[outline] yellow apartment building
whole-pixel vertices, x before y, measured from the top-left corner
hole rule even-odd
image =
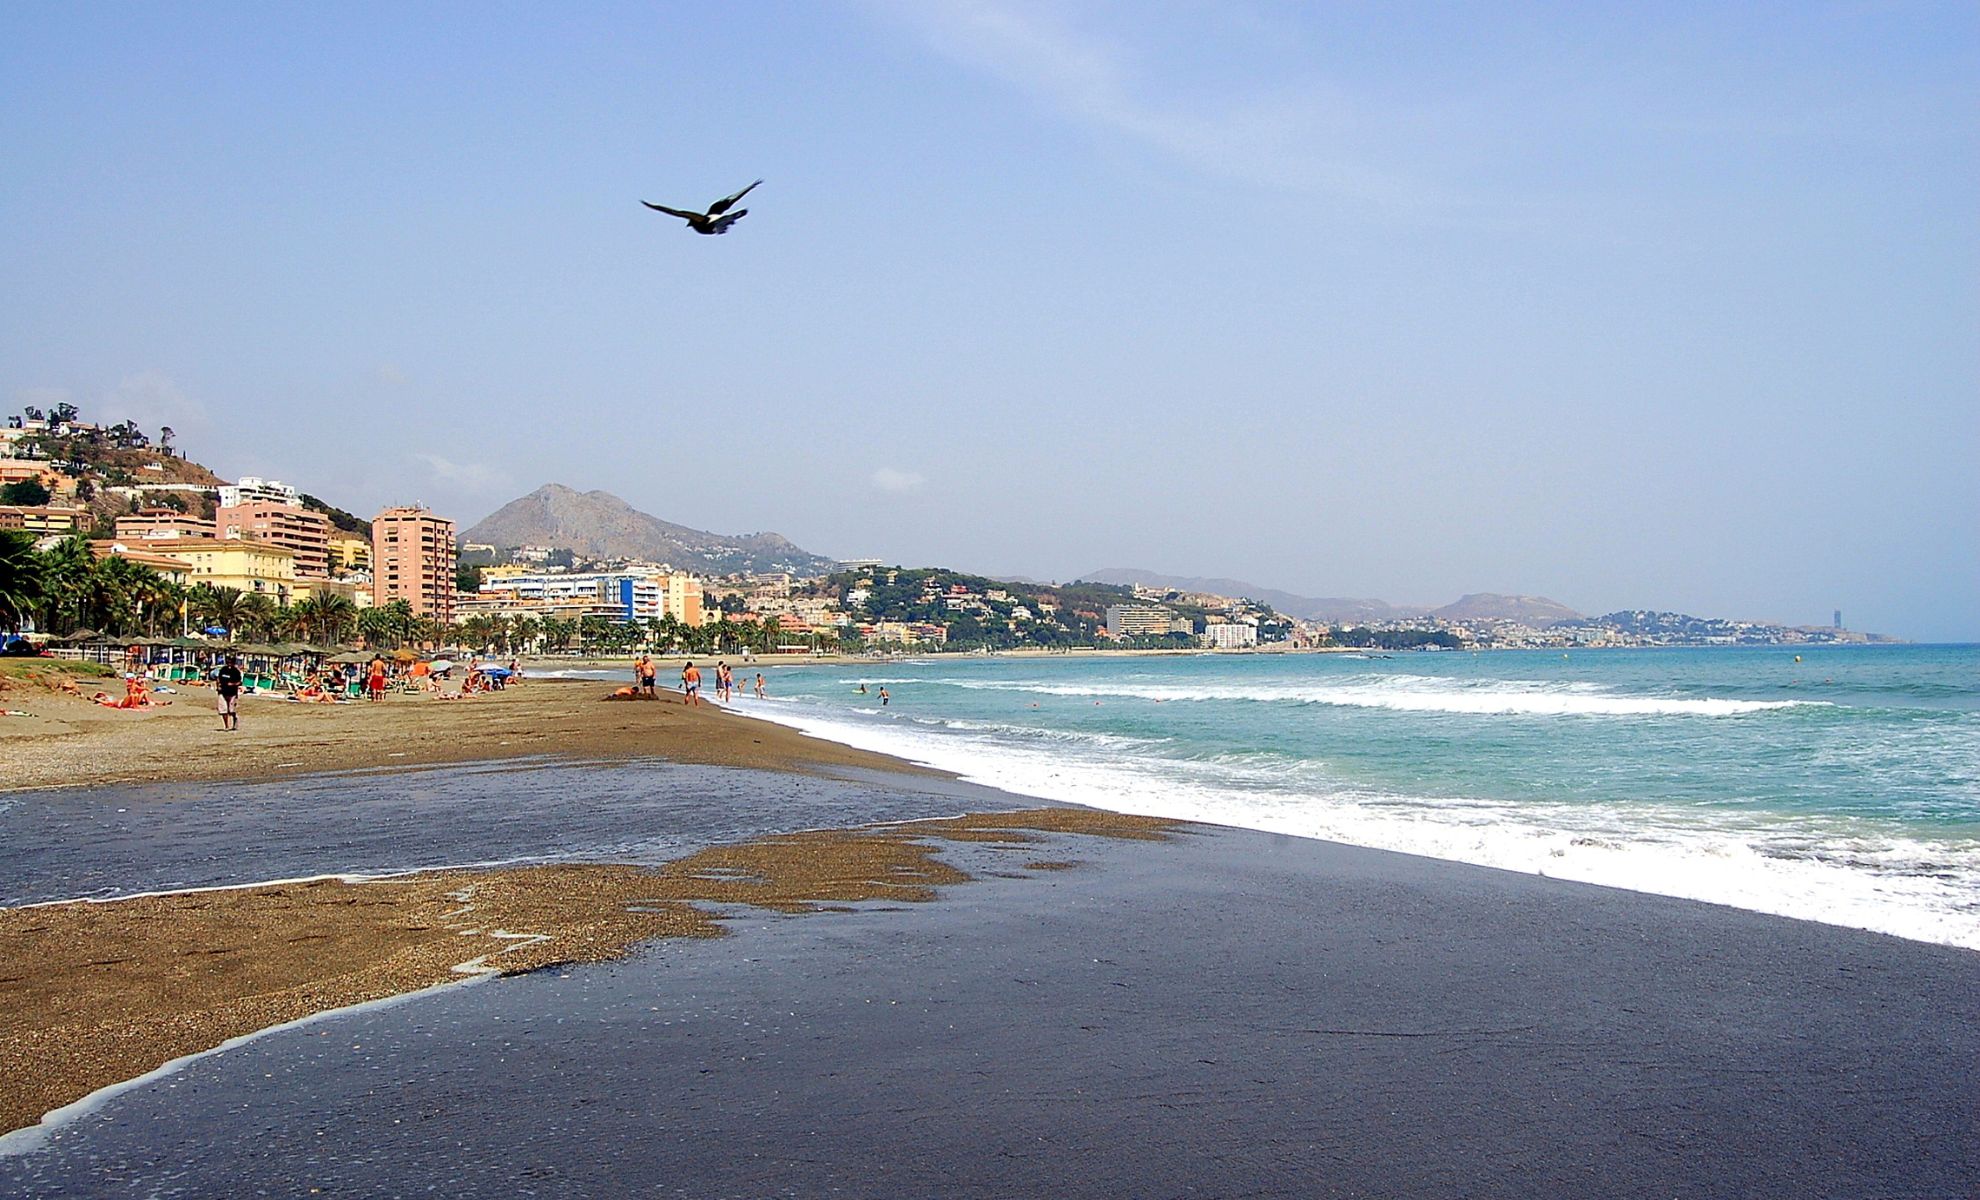
[[[371,570],[372,556],[372,541],[361,534],[334,528],[329,535],[329,552],[330,570],[333,575],[359,571],[367,572]]]
[[[186,583],[233,588],[242,592],[268,595],[279,603],[290,603],[298,595],[294,552],[282,547],[250,540],[202,539],[150,539],[141,544],[147,552],[182,560],[191,566]]]

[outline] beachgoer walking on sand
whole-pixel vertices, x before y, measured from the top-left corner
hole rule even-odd
[[[657,698],[657,669],[647,654],[643,654],[634,662],[636,692],[648,697]]]
[[[238,730],[237,700],[244,680],[234,655],[227,655],[223,665],[215,672],[214,681],[217,698],[217,709],[223,730]]]
[[[765,698],[765,677],[760,673],[755,675],[754,690],[755,697],[759,700]]]
[[[690,660],[685,666],[682,672],[682,687],[684,698],[684,704],[699,706],[699,693],[701,678],[701,674]]]
[[[890,697],[888,691],[883,685],[878,692],[879,699],[883,707],[889,705]]]
[[[367,690],[370,701],[379,701],[382,697],[386,682],[386,665],[382,657],[375,655],[368,665],[367,672]]]

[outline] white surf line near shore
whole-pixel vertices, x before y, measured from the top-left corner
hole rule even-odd
[[[1980,951],[1980,922],[1969,880],[1980,878],[1968,851],[1931,841],[1865,845],[1848,836],[1831,848],[1846,858],[1868,859],[1895,854],[1922,862],[1959,861],[1951,877],[1854,869],[1810,856],[1797,861],[1779,855],[1774,831],[1760,826],[1616,825],[1607,809],[1574,812],[1546,806],[1444,800],[1397,804],[1395,798],[1309,792],[1300,786],[1233,793],[1205,781],[1147,773],[1135,758],[1093,762],[1056,754],[1046,747],[938,741],[934,735],[880,723],[854,723],[789,704],[754,714],[813,736],[954,773],[961,779],[1016,795],[1165,818],[1253,829],[1703,902]]]

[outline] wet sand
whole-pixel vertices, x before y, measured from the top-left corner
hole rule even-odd
[[[426,872],[372,881],[316,880],[0,910],[0,1132],[32,1124],[48,1111],[235,1037],[318,1013],[422,989],[474,974],[521,974],[553,965],[609,961],[651,937],[719,937],[720,921],[700,905],[746,905],[790,913],[866,901],[923,902],[971,876],[941,860],[935,839],[1024,844],[1031,829],[1137,839],[1160,836],[1171,823],[1081,810],[1047,809],[920,822],[909,828],[810,832],[705,850],[652,871],[630,866],[572,864],[504,870]],[[1045,859],[1035,870],[1065,866]]]
[[[869,904],[803,917],[753,907],[730,916],[733,937],[649,940],[621,960],[424,994],[417,1002],[274,1032],[111,1100],[28,1153],[0,1157],[0,1193],[36,1196],[272,1194],[514,1196],[1055,1196],[1465,1197],[1916,1198],[1972,1195],[1980,1172],[1972,1066],[1980,1056],[1980,955],[1834,927],[1251,831],[1190,827],[1161,842],[1048,837],[1045,847],[953,842],[943,857],[977,878],[932,904]],[[1024,871],[1020,862],[1073,860],[1073,869]]]
[[[31,715],[0,719],[0,791],[167,781],[257,779],[366,768],[439,764],[542,755],[600,759],[648,756],[682,762],[786,771],[876,770],[921,771],[899,760],[822,741],[764,721],[740,719],[756,701],[744,698],[729,712],[708,703],[687,707],[676,693],[654,701],[606,701],[617,683],[531,679],[521,687],[455,700],[397,695],[376,703],[306,704],[243,696],[239,732],[220,731],[210,689],[184,687],[169,706],[147,711],[113,711],[67,695],[10,690],[5,704]]]

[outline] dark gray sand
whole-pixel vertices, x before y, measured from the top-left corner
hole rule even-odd
[[[980,877],[932,903],[800,916],[740,915],[729,939],[653,943],[627,961],[478,984],[273,1033],[113,1099],[54,1133],[45,1149],[0,1159],[0,1195],[762,1196],[1394,1196],[1961,1197],[1980,1191],[1980,955],[1858,932],[1377,852],[1240,831],[1196,830],[1162,844],[1068,837],[1024,849],[956,845],[951,860]]]

